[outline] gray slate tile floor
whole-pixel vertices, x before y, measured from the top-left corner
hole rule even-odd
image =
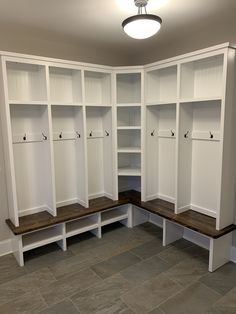
[[[148,223],[130,229],[119,224],[115,224],[104,229],[103,238],[99,239],[88,233],[68,240],[68,252],[63,252],[54,244],[28,252],[25,256],[25,267],[19,267],[11,254],[0,258],[0,314],[24,313],[59,314],[93,313],[104,314],[131,314],[135,313],[166,314],[231,314],[236,313],[236,265],[230,262],[213,273],[208,273],[208,252],[185,240],[180,240],[166,247],[161,246],[162,231],[157,227]]]

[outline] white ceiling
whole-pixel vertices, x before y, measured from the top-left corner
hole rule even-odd
[[[201,32],[210,25],[215,25],[224,27],[225,23],[233,23],[236,19],[234,16],[236,9],[236,0],[150,0],[147,9],[148,13],[158,14],[163,20],[162,30],[155,37],[142,41],[131,39],[123,32],[121,25],[122,21],[129,16],[136,14],[137,9],[134,5],[133,0],[0,0],[0,28],[2,24],[17,28],[26,27],[38,33],[42,36],[50,34],[62,40],[77,42],[95,43],[111,49],[116,49],[131,55],[131,52],[140,52],[150,49],[167,44],[198,29],[201,37]]]

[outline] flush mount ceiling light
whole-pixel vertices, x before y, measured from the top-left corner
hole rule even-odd
[[[138,14],[134,16],[132,16],[128,18],[123,21],[122,26],[126,34],[131,37],[137,39],[145,39],[150,37],[154,35],[159,31],[161,27],[162,19],[158,16],[151,14],[147,14],[146,7],[148,0],[134,0],[135,5],[138,7]]]

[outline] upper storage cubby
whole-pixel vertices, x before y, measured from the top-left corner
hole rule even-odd
[[[97,106],[111,106],[111,74],[109,73],[98,72],[92,71],[85,71],[84,73],[85,87],[85,101],[86,105]]]
[[[223,90],[223,65],[224,55],[223,54],[214,56],[190,62],[181,65],[180,90],[180,97],[183,99],[199,99],[204,98],[208,99],[221,98]]]
[[[177,94],[177,66],[172,66],[167,68],[152,70],[147,72],[146,75],[147,85],[146,83],[147,88],[146,93],[146,101],[149,105],[150,104],[169,103],[176,102]]]
[[[47,101],[46,80],[46,73],[45,66],[36,64],[21,63],[17,62],[7,61],[6,64],[7,75],[8,91],[9,102],[18,102],[27,103],[34,102]]]
[[[132,127],[132,126],[136,127],[140,127],[141,125],[141,108],[137,106],[138,107],[117,107],[117,126],[120,127]]]
[[[119,105],[120,104],[141,103],[141,73],[121,73],[116,75],[116,83],[117,91],[116,89],[117,97],[116,101]]]
[[[50,93],[51,103],[56,104],[75,104],[82,103],[82,86],[81,71],[79,70],[70,69],[57,67],[50,67],[49,69],[50,89]]]

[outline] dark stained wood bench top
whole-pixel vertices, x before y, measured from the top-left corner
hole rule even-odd
[[[141,197],[139,192],[132,190],[131,191],[121,192],[119,195],[119,200],[114,201],[105,197],[102,197],[90,200],[88,209],[79,204],[74,204],[57,208],[57,217],[54,217],[46,211],[26,216],[20,217],[19,220],[20,222],[19,227],[15,227],[11,220],[7,218],[6,223],[15,235],[18,235],[34,231],[54,225],[76,219],[123,205],[130,203],[143,209],[167,219],[204,235],[214,238],[218,238],[236,229],[236,225],[231,225],[219,231],[216,230],[216,219],[194,211],[190,210],[177,215],[174,212],[174,204],[163,200],[157,199],[146,202],[141,202]]]

